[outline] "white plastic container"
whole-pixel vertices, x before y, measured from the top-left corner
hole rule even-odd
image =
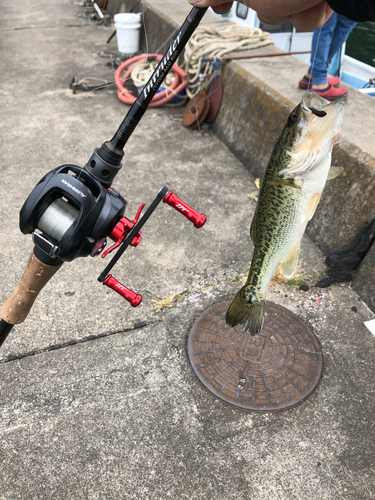
[[[114,16],[115,26],[119,52],[127,54],[133,54],[139,51],[140,37],[141,17],[141,13],[119,13]]]

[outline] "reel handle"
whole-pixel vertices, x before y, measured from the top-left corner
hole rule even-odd
[[[174,194],[173,191],[169,191],[165,197],[164,196],[163,202],[168,204],[170,206],[175,209],[193,223],[196,228],[202,227],[205,223],[207,219],[206,215],[200,213],[188,205]]]
[[[24,273],[20,281],[12,293],[0,309],[0,317],[6,322],[11,325],[22,323],[26,318],[31,308],[39,293],[46,284],[58,270],[62,264],[55,266],[49,265],[44,263],[38,259],[33,251],[32,251]]]

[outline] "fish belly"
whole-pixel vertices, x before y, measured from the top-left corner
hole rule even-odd
[[[256,231],[254,252],[249,277],[249,285],[253,283],[252,292],[257,288],[257,295],[265,295],[269,283],[280,265],[282,274],[289,279],[294,273],[297,263],[301,240],[305,231],[307,223],[312,217],[320,200],[325,181],[324,175],[317,178],[305,179],[300,189],[289,187],[284,188],[282,194],[277,192],[277,188],[270,186],[275,192],[267,195],[268,200],[260,200],[260,210],[256,214],[255,221]],[[262,212],[262,208],[267,205],[268,215]],[[280,198],[284,201],[280,204]]]

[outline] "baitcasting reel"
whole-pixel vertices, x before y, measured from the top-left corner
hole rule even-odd
[[[63,165],[53,170],[43,177],[31,193],[22,208],[20,214],[20,229],[23,234],[32,233],[35,245],[51,258],[56,258],[62,261],[69,262],[78,257],[86,257],[92,253],[100,240],[107,237],[124,214],[126,202],[117,191],[112,188],[107,189],[94,177],[90,173],[79,167],[72,165]]]
[[[123,149],[157,91],[201,20],[207,9],[194,7],[190,13],[139,96],[130,109],[113,138],[95,150],[90,159],[84,168],[68,164],[55,168],[42,178],[28,197],[20,212],[20,228],[23,234],[32,234],[33,240],[35,246],[20,282],[0,310],[0,347],[14,325],[24,321],[39,292],[65,261],[69,262],[79,257],[102,255],[103,258],[117,248],[116,253],[97,280],[122,295],[134,308],[141,302],[142,296],[128,289],[111,275],[110,271],[129,245],[136,247],[142,239],[141,229],[161,200],[171,206],[190,220],[197,229],[206,222],[206,216],[192,209],[164,186],[140,219],[145,203],[141,205],[133,221],[124,216],[127,201],[110,185],[122,166]],[[108,238],[112,239],[115,243],[103,253]]]
[[[129,245],[135,247],[142,241],[141,228],[161,200],[174,208],[192,222],[196,228],[202,227],[206,221],[206,216],[194,210],[165,187],[161,189],[146,215],[139,221],[141,213],[146,204],[141,205],[133,221],[124,216],[127,201],[112,187],[106,188],[89,172],[77,166],[71,165],[63,165],[53,170],[40,180],[27,199],[20,212],[20,228],[23,234],[31,233],[35,244],[34,253],[42,262],[52,265],[58,265],[76,258],[89,256],[94,257],[100,255],[106,247],[108,238],[116,242],[102,254],[103,258],[124,243],[127,236],[132,232],[120,255],[124,252]],[[105,285],[119,293],[135,307],[141,302],[142,297],[128,289],[108,273],[119,257],[113,262],[111,261],[99,279]]]

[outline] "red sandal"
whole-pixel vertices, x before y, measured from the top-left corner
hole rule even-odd
[[[299,82],[299,88],[306,90],[311,88],[312,84],[311,78],[310,80],[304,75],[302,79]],[[328,77],[328,84],[333,86],[334,87],[338,87],[340,81],[340,77],[334,76],[336,77]]]
[[[346,97],[348,93],[346,88],[342,87],[338,87],[338,88],[331,86],[333,85],[328,85],[327,88],[323,89],[314,89],[314,87],[309,88],[309,92],[313,92],[329,101],[333,101]]]

